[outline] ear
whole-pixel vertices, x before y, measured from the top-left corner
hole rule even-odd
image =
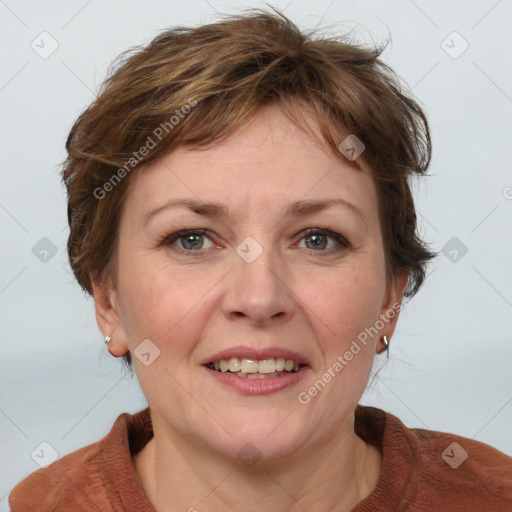
[[[408,277],[408,273],[404,272],[399,272],[394,275],[393,281],[391,282],[380,312],[380,319],[384,324],[383,328],[379,331],[381,336],[385,335],[389,341],[392,337],[397,323],[402,303],[404,291],[407,284]]]
[[[92,281],[92,288],[96,320],[100,330],[104,336],[110,335],[111,339],[107,346],[108,350],[113,356],[118,357],[122,356],[129,351],[128,341],[125,330],[122,325],[117,292],[113,287],[102,282]]]

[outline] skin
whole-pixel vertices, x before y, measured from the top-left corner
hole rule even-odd
[[[375,354],[382,349],[381,336],[392,337],[398,313],[361,350],[307,406],[298,402],[297,394],[308,389],[347,350],[358,335],[401,300],[407,277],[398,273],[390,283],[385,280],[385,261],[375,185],[367,170],[363,172],[329,154],[287,118],[276,105],[262,108],[248,125],[217,147],[199,150],[180,148],[133,174],[120,222],[115,285],[94,282],[96,316],[101,332],[113,336],[108,349],[116,357],[131,351],[137,376],[150,407],[155,437],[133,458],[134,469],[148,497],[159,512],[195,509],[202,511],[233,509],[244,511],[266,510],[281,511],[348,511],[375,489],[383,460],[379,450],[360,439],[354,432],[354,411],[366,387]],[[306,378],[297,385],[274,394],[252,397],[218,383],[200,364],[217,351],[243,344],[256,347],[283,347],[305,354],[312,363]],[[146,213],[170,200],[184,198],[224,203],[230,212],[226,217],[198,215],[185,207],[163,209],[144,224]],[[347,207],[338,205],[301,217],[282,217],[288,204],[298,200],[342,198],[359,208],[362,218]],[[263,247],[263,253],[250,265],[236,253],[236,247],[249,235]],[[161,354],[147,367],[132,353],[144,339],[151,339]],[[346,249],[328,235],[314,245],[311,235],[301,234],[307,228],[325,228],[340,234],[352,244]],[[236,453],[248,442],[255,444],[262,458],[250,468],[240,462]],[[208,235],[190,239],[185,236],[166,246],[161,240],[182,229],[208,229]],[[202,254],[187,256],[196,246]]]

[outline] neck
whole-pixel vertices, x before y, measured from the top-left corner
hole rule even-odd
[[[211,512],[228,508],[246,512],[268,509],[278,512],[306,510],[348,512],[373,491],[377,483],[382,463],[382,456],[378,448],[367,444],[353,432],[353,415],[331,440],[320,445],[299,449],[285,459],[265,463],[259,462],[252,467],[244,467],[239,461],[213,454],[205,454],[205,450],[189,439],[177,438],[167,434],[159,435],[163,430],[155,428],[155,436],[133,459],[135,471],[147,496],[158,512],[192,511]]]

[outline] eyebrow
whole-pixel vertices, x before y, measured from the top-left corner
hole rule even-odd
[[[222,217],[228,216],[228,209],[225,205],[218,203],[208,203],[191,199],[177,199],[168,201],[164,204],[149,211],[145,216],[144,221],[145,226],[151,218],[162,211],[173,208],[180,207],[184,207],[188,208],[193,212],[202,216],[211,217],[215,216]],[[290,204],[282,217],[300,217],[316,213],[333,206],[340,205],[349,209],[358,216],[366,223],[365,218],[361,210],[352,203],[346,200],[339,198],[319,200],[300,200]]]

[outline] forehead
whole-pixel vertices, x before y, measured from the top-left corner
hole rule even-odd
[[[335,157],[294,123],[276,106],[269,106],[264,108],[241,129],[224,141],[206,149],[179,147],[171,153],[138,170],[133,176],[127,200],[133,210],[148,210],[171,199],[187,197],[198,200],[222,202],[234,211],[246,212],[252,207],[266,210],[277,202],[287,204],[302,199],[325,199],[339,197],[351,201],[363,210],[376,210],[377,198],[373,180],[367,169],[359,170],[352,164]],[[315,120],[308,118],[309,125],[316,130]]]

